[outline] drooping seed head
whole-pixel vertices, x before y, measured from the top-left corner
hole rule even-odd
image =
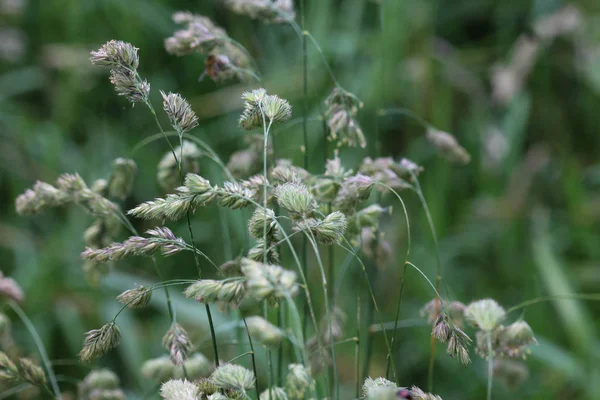
[[[359,145],[364,149],[366,146],[366,140],[363,132],[359,124],[354,118],[359,108],[362,108],[363,104],[355,95],[336,86],[324,102],[327,108],[325,115],[330,134],[329,140],[338,142],[338,147],[345,145],[352,147]]]
[[[338,193],[334,203],[338,207],[344,212],[347,212],[355,208],[358,203],[367,199],[374,185],[374,181],[369,177],[358,173],[357,175],[349,178],[344,181],[341,188]]]
[[[168,53],[180,56],[196,52],[201,53],[205,53],[213,49],[222,41],[228,39],[226,32],[215,24],[209,18],[187,12],[177,12],[173,14],[173,21],[177,23],[186,25],[184,29],[176,31],[173,36],[165,39],[165,48]]]
[[[502,347],[502,353],[503,353],[510,357],[517,357],[522,355],[532,344],[537,344],[537,340],[535,339],[533,331],[527,322],[520,320],[522,321],[516,321],[500,331],[498,339]]]
[[[121,304],[125,305],[129,308],[133,309],[146,307],[150,300],[152,296],[152,289],[141,285],[135,288],[127,290],[120,294],[117,299]]]
[[[10,278],[4,276],[0,270],[0,299],[11,300],[18,302],[21,302],[24,298],[24,293],[22,289],[18,283],[14,279]]]
[[[470,154],[460,145],[454,136],[446,132],[445,132],[431,128],[426,132],[426,137],[430,144],[439,152],[441,156],[452,162],[464,165],[469,163],[471,158]]]
[[[110,322],[99,329],[92,330],[86,333],[82,349],[79,354],[80,359],[84,362],[89,362],[105,354],[110,350],[118,345],[120,341],[120,333],[119,329],[114,322]]]
[[[163,337],[162,342],[164,347],[169,351],[171,360],[174,365],[182,365],[187,358],[192,348],[192,344],[186,331],[178,324],[175,322]]]

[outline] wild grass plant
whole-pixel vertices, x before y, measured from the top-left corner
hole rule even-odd
[[[14,279],[1,276],[0,291],[15,316],[23,322],[34,339],[40,360],[20,357],[21,352],[11,338],[9,316],[0,314],[6,343],[0,356],[0,380],[9,386],[8,395],[35,387],[35,395],[52,398],[113,399],[161,397],[166,400],[235,399],[446,399],[435,383],[441,374],[484,376],[487,399],[493,399],[496,382],[515,389],[528,380],[527,355],[539,344],[523,310],[533,303],[566,299],[598,300],[598,295],[566,291],[505,307],[487,296],[456,296],[446,278],[455,272],[444,266],[434,215],[421,184],[428,180],[428,169],[404,157],[387,157],[380,131],[384,119],[410,119],[420,127],[426,148],[445,162],[445,168],[469,168],[472,157],[455,136],[436,127],[414,111],[387,103],[384,95],[371,108],[370,124],[360,122],[366,106],[358,96],[344,88],[316,38],[306,28],[305,1],[300,1],[298,11],[291,0],[225,0],[224,10],[264,23],[267,30],[275,24],[289,26],[297,36],[302,69],[302,111],[270,90],[252,53],[209,18],[186,11],[173,14],[173,21],[181,27],[163,42],[169,55],[203,57],[205,63],[199,79],[209,78],[219,85],[242,80],[250,90],[238,94],[244,105],[237,122],[248,146],[223,157],[198,133],[203,123],[185,97],[166,88],[159,91],[163,107],[154,105],[155,84],[145,76],[145,51],[124,40],[111,40],[90,53],[91,64],[109,69],[109,79],[122,103],[144,109],[158,134],[141,136],[134,154],[141,154],[152,144],[161,143],[164,155],[153,171],[139,168],[133,158],[117,157],[106,177],[86,182],[78,173],[64,173],[51,183],[39,181],[15,200],[16,213],[25,216],[56,212],[59,208],[78,206],[90,216],[91,225],[82,233],[85,245],[80,251],[83,272],[91,286],[98,285],[126,263],[142,263],[154,271],[147,284],[133,283],[109,302],[120,304],[104,324],[85,333],[78,360],[91,369],[73,388],[64,384],[32,323],[19,305],[27,297]],[[122,387],[118,369],[100,368],[103,358],[124,342],[144,333],[120,325],[126,314],[145,311],[151,305],[168,310],[160,351],[136,367],[147,384],[145,392]],[[421,338],[428,346],[427,379],[416,383],[406,379],[401,329],[410,319],[405,310],[406,287],[415,284],[426,289],[431,300],[421,306],[421,323],[431,327]],[[310,84],[309,55],[325,70],[330,90],[317,111],[309,109]],[[423,226],[431,238],[419,237],[435,265],[434,269],[417,265],[413,249],[414,214],[424,213]],[[282,156],[288,128],[296,123],[302,124],[302,165]],[[210,248],[197,244],[198,224],[203,208],[218,213],[218,224],[202,228],[213,233]],[[163,193],[135,204],[135,180],[155,177]],[[207,323],[197,333],[180,318],[181,295]],[[164,270],[166,257],[181,257],[195,266],[196,277]],[[399,279],[390,298],[378,296],[376,284],[393,269]],[[384,221],[394,216],[404,233],[402,242],[389,241]],[[343,364],[337,349],[348,344],[355,346],[350,368]],[[386,53],[383,49],[377,86],[385,93]],[[376,3],[379,12],[378,31],[383,41],[386,1]],[[340,301],[344,285],[356,291],[356,302]],[[205,176],[199,165],[208,160],[217,173]],[[440,370],[440,344],[452,362]],[[343,154],[361,152],[359,163],[348,163]],[[547,27],[540,32],[540,47],[553,35]],[[318,164],[310,150],[324,154]],[[232,241],[231,229],[244,239]],[[320,145],[310,147],[309,133]],[[522,68],[514,67],[513,73],[527,74]],[[163,305],[153,301],[162,292]],[[393,318],[381,309],[384,301]],[[391,255],[400,252],[400,263]],[[385,366],[374,371],[373,364]]]

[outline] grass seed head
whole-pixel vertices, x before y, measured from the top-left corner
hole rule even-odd
[[[199,388],[193,383],[186,380],[177,380],[173,379],[166,382],[161,385],[160,393],[161,397],[165,400],[198,400],[199,394]]]
[[[239,365],[231,364],[224,364],[217,368],[209,378],[210,382],[218,388],[221,389],[229,389],[238,390],[244,392],[254,387],[255,383],[254,376],[251,371]]]
[[[105,354],[110,350],[118,345],[120,341],[120,330],[114,322],[110,322],[99,329],[92,330],[86,333],[82,349],[79,354],[81,361],[85,362],[89,362]]]

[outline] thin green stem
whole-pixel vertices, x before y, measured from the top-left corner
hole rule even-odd
[[[341,244],[338,245],[345,250],[352,253],[357,261],[358,261],[364,274],[368,289],[374,309],[375,310],[379,320],[379,322],[383,330],[383,321],[379,307],[374,294],[373,288],[370,281],[365,264],[361,260],[353,249],[349,241],[344,237],[342,237],[348,248]],[[384,329],[384,339],[388,353],[391,352],[390,342],[387,334]],[[396,375],[396,367],[394,362],[392,362],[392,371],[395,377]]]
[[[8,304],[23,322],[34,341],[39,352],[46,370],[48,377],[54,396],[58,400],[62,400],[62,396],[58,385],[56,377],[44,346],[32,322],[31,321],[19,305],[15,301],[10,301]]]
[[[436,257],[436,283],[435,287],[438,294],[438,298],[434,306],[434,314],[437,315],[439,311],[439,302],[442,300],[439,294],[442,277],[441,272],[441,261],[438,240],[431,213],[422,191],[417,175],[412,171],[410,171],[412,178],[415,183],[414,190],[417,194],[424,209],[430,230],[433,238]],[[431,393],[433,390],[433,385],[435,361],[436,341],[434,336],[432,336],[430,348],[431,348],[428,371],[428,389]]]
[[[268,190],[267,175],[268,143],[269,132],[273,121],[270,119],[267,126],[265,113],[260,102],[258,103],[262,115],[264,137],[263,144],[263,176],[265,177],[263,187],[263,208],[266,213],[268,198]],[[269,347],[266,347],[266,353],[268,368],[268,382],[269,398],[273,398],[272,390],[273,382],[273,375],[271,355],[271,351]],[[263,263],[267,264],[267,251],[268,247],[267,238],[267,218],[263,218]],[[268,321],[268,316],[267,303],[265,299],[263,307],[264,319]]]
[[[492,396],[493,374],[493,351],[491,337],[491,332],[487,331],[486,334],[486,341],[488,353],[487,376],[487,400],[492,400]]]
[[[361,291],[359,286],[356,305],[357,311],[356,319],[357,329],[356,334],[357,340],[355,346],[355,364],[354,368],[355,380],[355,398],[359,399],[361,385],[360,384],[360,331],[360,319],[361,315],[360,304],[361,298],[360,293]]]
[[[277,384],[282,387],[283,373],[283,350],[284,340],[279,345],[278,351],[277,364]],[[284,309],[280,304],[278,311],[277,326],[283,330],[286,323],[283,313],[284,313]]]
[[[539,297],[529,300],[523,302],[519,304],[508,309],[506,313],[510,313],[529,306],[532,305],[543,302],[557,300],[566,299],[581,300],[600,301],[600,293],[585,294],[583,293],[573,293],[571,294],[560,294],[551,296],[547,296]]]
[[[308,170],[309,166],[308,141],[308,61],[307,38],[305,32],[305,0],[301,0],[300,6],[301,24],[302,33],[301,37],[303,68],[303,109],[302,124],[303,130],[304,152],[303,157],[304,165],[304,169]],[[306,275],[307,272],[307,238],[303,237],[301,250],[303,271]],[[307,320],[308,320],[306,305],[304,305],[303,331],[303,335],[306,335]]]
[[[259,385],[257,372],[255,356],[255,352],[252,339],[250,335],[245,317],[241,314],[242,319],[245,329],[251,350],[252,353],[251,358],[253,370],[255,381],[255,387],[256,391],[257,399],[259,399],[260,395]]]
[[[329,339],[332,343],[334,339],[332,327],[333,325],[332,312],[330,304],[328,299],[329,295],[327,290],[328,284],[325,269],[323,265],[317,243],[312,231],[308,229],[305,232],[314,251],[321,274],[322,280],[323,291],[326,313],[326,317],[328,321],[329,331]],[[333,378],[332,382],[333,386],[334,398],[338,400],[339,396],[338,389],[338,379],[337,364],[335,346],[331,346],[331,353],[333,373]],[[304,218],[305,225],[307,222],[305,218]],[[327,389],[331,392],[331,388]]]
[[[179,166],[179,162],[177,157],[175,153],[175,150],[162,127],[158,118],[157,114],[149,100],[146,100],[145,103],[148,108],[153,116],[158,127],[162,135],[167,142],[174,158],[174,159],[177,163]]]
[[[404,267],[401,279],[400,288],[396,312],[395,323],[394,329],[391,340],[391,354],[388,354],[387,358],[386,373],[386,379],[389,375],[390,365],[393,354],[400,312],[406,272],[407,266],[406,262],[408,261],[410,255],[411,243],[411,237],[410,222],[406,206],[400,195],[393,189],[387,185],[376,181],[376,183],[390,190],[399,200],[402,206],[407,228],[407,249],[405,259]]]

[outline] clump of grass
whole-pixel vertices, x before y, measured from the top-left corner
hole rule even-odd
[[[521,319],[504,326],[508,314],[495,300],[487,299],[467,304],[441,297],[442,267],[433,220],[418,179],[427,177],[424,168],[405,158],[397,160],[382,154],[378,137],[376,157],[365,157],[355,165],[345,165],[341,158],[345,147],[366,148],[367,142],[358,118],[364,102],[340,86],[326,61],[334,86],[324,102],[323,120],[328,140],[338,144],[320,172],[308,165],[307,107],[303,116],[304,162],[302,167],[285,158],[275,158],[274,129],[282,135],[293,113],[291,104],[261,87],[241,94],[244,105],[237,125],[246,132],[247,147],[230,155],[227,165],[206,143],[190,134],[201,122],[191,105],[181,94],[161,90],[162,108],[174,132],[165,131],[150,100],[150,83],[139,75],[140,62],[137,48],[128,42],[111,40],[90,55],[93,64],[110,68],[110,80],[117,93],[133,105],[140,103],[148,108],[169,149],[157,166],[156,177],[165,195],[134,206],[124,215],[119,204],[130,195],[138,168],[132,159],[116,158],[110,178],[88,185],[79,174],[62,174],[54,184],[39,182],[16,199],[15,208],[20,215],[35,215],[59,206],[79,205],[95,219],[83,236],[87,248],[80,254],[88,265],[94,265],[96,282],[110,270],[97,267],[141,256],[153,260],[158,283],[136,286],[116,296],[122,310],[100,328],[87,331],[79,357],[84,362],[91,362],[111,351],[128,332],[120,332],[115,320],[125,310],[149,307],[154,289],[165,289],[170,325],[162,340],[165,353],[147,360],[141,368],[144,377],[160,384],[160,395],[167,400],[280,399],[339,398],[342,376],[338,370],[337,345],[356,343],[354,362],[356,394],[367,400],[406,399],[438,400],[442,397],[411,385],[400,386],[401,371],[397,367],[397,339],[405,278],[403,273],[397,300],[393,332],[389,340],[375,289],[375,272],[390,264],[396,244],[387,240],[384,221],[395,211],[383,199],[383,193],[393,194],[401,204],[409,235],[403,269],[414,268],[432,289],[433,300],[422,309],[431,326],[431,345],[429,387],[433,385],[436,340],[447,344],[447,354],[466,366],[471,362],[471,340],[464,321],[475,327],[475,351],[489,362],[487,399],[491,399],[494,375],[510,383],[524,378],[523,365],[512,359],[524,357],[536,341],[531,327]],[[205,17],[181,11],[172,18],[184,27],[164,42],[168,52],[180,56],[194,53],[206,56],[204,74],[218,82],[250,76],[258,77],[248,53],[221,28]],[[368,375],[372,355],[370,341],[364,344],[359,320],[356,334],[349,335],[349,315],[356,315],[337,300],[339,286],[347,284],[347,270],[358,267],[370,295],[369,320],[377,318],[384,334],[386,377],[360,377],[360,355],[364,355],[364,375]],[[221,267],[195,243],[192,221],[199,207],[216,208],[225,216],[222,223],[229,227],[226,217],[236,210],[250,209],[243,215],[250,246],[224,251],[232,259],[218,260]],[[287,0],[225,1],[231,11],[268,23],[286,23],[296,30],[301,40],[304,64],[303,100],[307,101],[307,37],[323,55],[314,37],[296,24],[293,2]],[[434,282],[411,261],[410,217],[402,196],[415,192],[425,211],[434,240],[436,266]],[[189,334],[180,324],[168,288],[187,284],[183,294],[205,306],[213,353],[213,361],[195,348]],[[25,357],[16,361],[0,352],[0,380],[11,383],[28,383],[59,399],[61,394],[50,366],[46,370]],[[225,319],[232,309],[238,319],[230,326],[244,327],[250,351],[237,351],[230,362],[221,363],[219,354],[229,354],[218,333],[212,317],[211,304],[218,304]],[[433,150],[452,163],[467,165],[471,156],[455,137],[408,113],[426,128],[425,138]],[[79,384],[81,398],[124,398],[118,377],[109,371],[93,371]],[[158,257],[193,255],[199,279],[163,280]],[[0,294],[7,299],[20,302],[24,297],[16,283],[0,274]],[[200,159],[208,158],[222,168],[223,175],[212,183],[200,173]],[[128,217],[151,222],[156,226],[140,237]],[[190,238],[178,237],[168,225],[185,220]],[[347,253],[347,268],[336,268],[335,250]],[[254,342],[265,348],[266,362],[257,364]],[[119,234],[120,224],[132,235],[121,242],[112,239]],[[376,119],[402,112],[378,107]],[[278,351],[278,372],[274,372],[270,352]],[[252,369],[242,365],[244,356],[250,356]],[[329,264],[326,271],[323,255],[326,246]],[[169,139],[174,135],[180,142],[175,148]],[[360,291],[356,314],[360,316]],[[292,349],[284,356],[283,345]],[[311,261],[306,248],[312,248]],[[304,2],[300,16],[304,20]]]

